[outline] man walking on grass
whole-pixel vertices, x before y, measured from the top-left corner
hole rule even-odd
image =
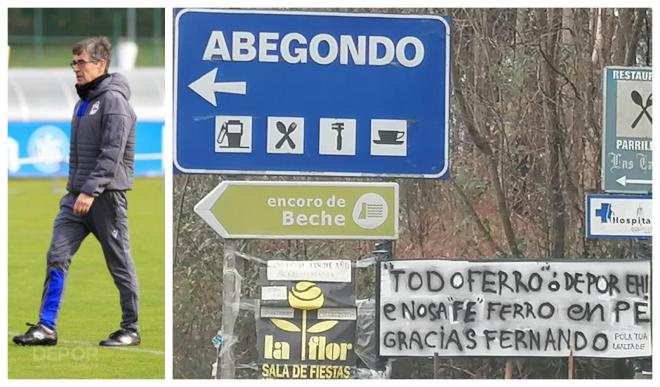
[[[98,344],[105,346],[138,345],[141,341],[138,330],[138,308],[139,294],[137,278],[129,246],[126,191],[132,189],[136,116],[129,103],[130,91],[126,78],[118,73],[108,74],[111,58],[111,46],[106,37],[93,37],[78,42],[72,48],[73,60],[70,64],[76,76],[76,90],[80,99],[76,105],[71,125],[71,137],[67,194],[60,200],[60,210],[55,220],[51,242],[47,255],[47,266],[38,324],[32,324],[25,334],[13,337],[14,343],[21,345],[53,345],[57,343],[56,323],[68,270],[72,258],[85,238],[92,233],[101,244],[107,266],[119,291],[122,314],[120,328]]]

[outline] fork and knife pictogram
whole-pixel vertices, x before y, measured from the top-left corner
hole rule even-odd
[[[287,128],[282,121],[277,121],[276,124],[277,130],[284,136],[276,143],[275,148],[280,149],[284,145],[285,141],[291,149],[295,149],[296,145],[292,138],[290,136],[295,130],[297,128],[297,124],[293,121]]]
[[[641,119],[645,115],[648,119],[651,124],[652,122],[652,118],[647,109],[652,106],[652,93],[648,96],[646,101],[644,103],[643,98],[639,92],[634,89],[631,94],[631,98],[636,105],[641,106],[642,110],[633,122],[631,126],[633,128],[635,128]]]

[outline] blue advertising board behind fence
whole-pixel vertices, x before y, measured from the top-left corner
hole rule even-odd
[[[70,138],[70,122],[9,122],[8,129],[8,173],[10,177],[35,177],[66,176],[68,172],[68,157]],[[136,141],[135,174],[139,176],[163,175],[162,153],[163,133],[163,122],[142,122],[138,121],[136,125]]]
[[[448,171],[449,64],[450,30],[447,18],[431,15],[391,15],[258,11],[182,10],[177,15],[175,23],[175,84],[174,161],[179,171],[191,173],[218,173],[357,176],[387,176],[445,178]]]

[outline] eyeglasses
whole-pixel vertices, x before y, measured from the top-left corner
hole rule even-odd
[[[77,61],[73,61],[69,63],[70,67],[73,68],[77,66],[80,68],[84,66],[89,63],[97,63],[100,61],[98,60],[87,61],[83,60],[79,60]]]

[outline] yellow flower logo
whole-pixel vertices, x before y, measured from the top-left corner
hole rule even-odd
[[[322,291],[315,283],[306,281],[299,281],[288,294],[288,303],[292,308],[302,310],[302,326],[300,327],[289,321],[278,319],[271,319],[272,323],[283,331],[292,332],[301,332],[301,339],[302,343],[301,347],[301,360],[305,360],[306,356],[306,337],[307,333],[320,333],[328,330],[334,327],[339,321],[333,320],[323,321],[313,325],[308,330],[307,325],[307,311],[320,309],[323,305],[324,301],[324,297]]]
[[[288,295],[288,301],[290,306],[295,309],[306,310],[315,310],[321,308],[324,302],[324,297],[320,288],[314,283],[305,281],[302,281],[297,283]]]

